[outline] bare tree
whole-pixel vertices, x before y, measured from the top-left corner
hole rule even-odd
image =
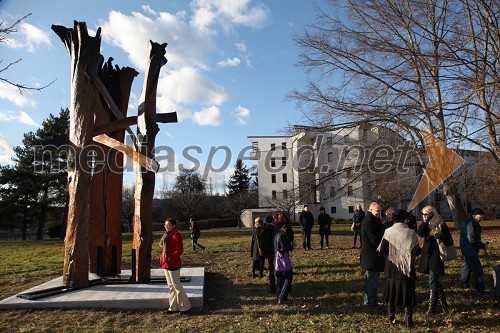
[[[0,81],[4,82],[17,88],[22,95],[22,90],[33,90],[40,91],[45,88],[52,84],[56,80],[54,80],[48,84],[41,87],[35,87],[24,84],[13,82],[3,76],[10,68],[18,64],[22,61],[22,57],[18,59],[0,67]],[[26,18],[31,15],[31,12],[15,22],[9,26],[4,27],[5,20],[0,22],[0,43],[8,43],[8,35],[13,34],[17,32],[17,26]],[[0,59],[0,65],[4,61]]]
[[[451,147],[465,143],[488,151],[499,161],[497,136],[495,130],[498,126],[498,104],[491,103],[498,100],[498,60],[498,53],[488,54],[487,50],[498,50],[498,22],[493,20],[492,14],[498,13],[498,2],[491,0],[461,0],[452,2],[444,0],[425,0],[405,1],[401,0],[345,1],[329,0],[332,10],[320,12],[317,22],[309,27],[302,35],[295,38],[302,51],[298,65],[304,68],[311,77],[303,91],[296,90],[290,93],[289,98],[295,100],[306,116],[315,126],[338,127],[348,124],[361,125],[365,123],[389,127],[412,143],[413,155],[417,161],[415,167],[424,168],[426,160],[424,148],[425,142],[419,128],[424,128]],[[456,222],[464,219],[465,213],[456,188],[445,183],[443,189]],[[461,74],[465,71],[476,79],[467,86]],[[465,93],[466,98],[457,95],[458,87]],[[456,130],[466,128],[460,124],[468,124],[468,132]],[[483,105],[477,102],[482,98],[487,102]]]

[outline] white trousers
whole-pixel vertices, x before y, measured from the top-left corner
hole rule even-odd
[[[181,284],[180,279],[180,269],[171,271],[166,269],[164,269],[167,282],[169,289],[169,307],[168,311],[180,311],[182,312],[191,309],[191,304],[184,289]]]

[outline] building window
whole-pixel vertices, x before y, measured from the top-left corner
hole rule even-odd
[[[349,136],[348,135],[344,135],[343,140],[344,143],[349,143]]]
[[[287,161],[286,157],[282,157],[282,166],[286,166],[287,165]]]
[[[331,186],[333,187],[330,187],[330,197],[334,197],[335,195],[335,187]]]
[[[271,181],[272,183],[276,183],[276,176],[277,175],[273,174],[271,176]]]
[[[347,158],[349,154],[349,150],[345,149],[343,152],[344,154],[344,158]]]
[[[252,150],[253,152],[257,152],[258,150],[258,142],[256,141],[254,142],[252,142]]]
[[[354,206],[349,206],[348,209],[349,209],[349,213],[354,213]]]
[[[332,214],[336,213],[336,207],[331,207],[331,213],[334,213]]]
[[[287,149],[287,147],[286,142],[282,142],[282,149]]]
[[[277,199],[277,194],[276,190],[272,190],[272,199],[275,200]]]
[[[352,196],[353,194],[353,188],[352,186],[348,186],[347,194],[348,196]]]
[[[347,169],[346,172],[346,178],[351,178],[352,174],[352,170],[351,169]]]
[[[271,158],[271,167],[274,167],[272,168],[276,167],[276,159],[275,158]]]
[[[328,162],[333,162],[333,152],[328,152]]]
[[[288,194],[287,190],[283,190],[283,199],[288,199]]]
[[[271,149],[269,150],[274,151],[276,147],[275,148],[275,143],[271,143]]]
[[[283,173],[282,175],[282,179],[285,184],[287,181],[287,173]]]

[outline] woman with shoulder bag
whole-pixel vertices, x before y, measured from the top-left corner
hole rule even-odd
[[[288,295],[290,291],[293,278],[293,269],[289,254],[289,253],[293,248],[292,242],[288,238],[286,234],[286,227],[284,221],[278,221],[276,224],[276,233],[274,238],[275,260],[275,272],[277,280],[276,292],[277,294],[278,304],[283,304],[288,302]]]
[[[424,242],[419,262],[418,269],[420,273],[428,274],[430,291],[429,296],[429,306],[426,314],[431,315],[436,313],[436,308],[438,299],[442,307],[443,311],[447,311],[448,307],[444,290],[439,280],[440,276],[444,276],[445,270],[444,263],[440,256],[438,240],[442,241],[447,246],[453,246],[453,239],[448,227],[434,207],[428,205],[422,209],[423,222],[418,226],[417,233],[420,237],[424,238]]]

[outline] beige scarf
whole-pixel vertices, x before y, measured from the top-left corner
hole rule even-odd
[[[396,223],[391,227],[385,230],[383,238],[387,240],[389,244],[389,254],[388,258],[401,272],[407,276],[410,276],[411,271],[412,251],[413,248],[418,245],[418,238],[414,230],[409,228],[407,224],[403,223]],[[376,251],[381,251],[381,243]]]

